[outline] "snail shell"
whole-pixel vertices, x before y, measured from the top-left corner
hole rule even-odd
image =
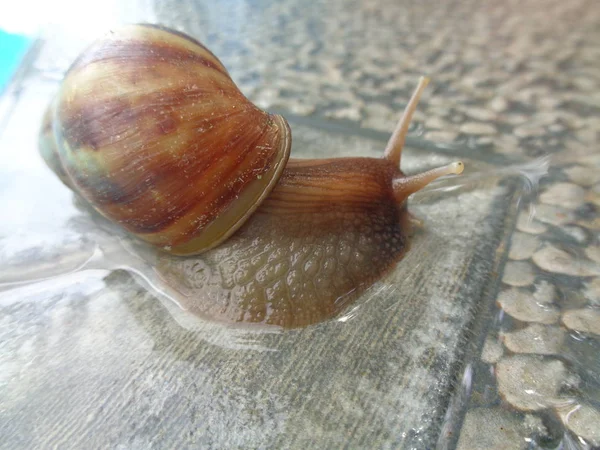
[[[257,108],[242,95],[219,60],[200,43],[182,34],[151,25],[136,25],[122,28],[97,41],[82,54],[69,69],[56,98],[46,115],[40,145],[44,158],[65,184],[78,192],[99,212],[141,239],[177,254],[199,253],[220,243],[238,229],[275,186],[288,159],[291,145],[291,130],[283,117],[269,114]]]
[[[152,25],[133,25],[114,31],[88,48],[69,69],[59,92],[46,113],[39,139],[41,154],[51,168],[66,185],[83,196],[98,212],[143,240],[177,255],[203,254],[182,259],[160,252],[155,271],[180,294],[179,305],[196,314],[227,322],[247,322],[294,327],[304,326],[337,315],[352,299],[392,268],[408,248],[407,197],[440,176],[462,173],[462,162],[406,177],[400,169],[401,152],[412,115],[428,79],[422,78],[385,150],[384,158],[347,158],[288,161],[291,143],[290,127],[282,117],[259,110],[241,94],[218,59],[200,43],[180,33]]]

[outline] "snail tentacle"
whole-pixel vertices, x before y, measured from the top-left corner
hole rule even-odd
[[[406,138],[411,120],[423,92],[430,80],[428,77],[421,77],[418,84],[413,93],[411,98],[406,106],[404,112],[387,144],[384,155],[385,158],[398,166],[400,166],[401,154]]]
[[[458,161],[441,167],[435,168],[425,172],[411,176],[395,178],[392,183],[395,196],[399,203],[404,201],[410,195],[422,189],[435,180],[443,176],[450,175],[458,175],[462,173],[465,165],[460,161]]]

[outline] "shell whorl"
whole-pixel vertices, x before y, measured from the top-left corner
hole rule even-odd
[[[257,108],[242,95],[219,60],[200,43],[180,33],[150,25],[131,25],[112,32],[89,47],[71,66],[53,103],[40,139],[43,156],[66,184],[76,190],[102,214],[144,240],[178,254],[198,253],[217,245],[238,229],[274,187],[289,157],[291,134],[288,124],[281,116],[271,115]],[[48,160],[58,156],[60,163]]]

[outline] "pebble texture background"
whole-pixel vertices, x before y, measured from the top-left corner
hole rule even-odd
[[[391,132],[405,101],[420,74],[430,75],[435,82],[417,112],[417,121],[431,139],[440,142],[459,142],[515,156],[535,156],[568,148],[585,150],[596,141],[600,125],[598,111],[600,90],[597,71],[600,12],[592,1],[578,0],[570,2],[532,0],[499,2],[492,1],[408,2],[316,1],[307,9],[301,1],[265,2],[232,11],[228,2],[211,5],[187,0],[175,9],[167,3],[157,4],[157,13],[161,20],[199,36],[221,55],[237,81],[256,103],[266,107],[278,107],[302,115],[316,115],[351,121],[365,127]]]
[[[532,441],[543,448],[600,447],[600,367],[598,358],[600,323],[600,9],[594,0],[402,2],[316,1],[309,8],[301,0],[234,2],[183,1],[177,2],[140,2],[114,10],[115,21],[156,21],[187,32],[204,42],[221,58],[244,93],[262,107],[283,112],[292,119],[297,148],[306,156],[322,156],[326,149],[344,147],[343,153],[374,152],[392,129],[419,75],[430,75],[433,80],[417,111],[411,144],[438,152],[431,159],[418,152],[411,167],[437,162],[451,154],[469,158],[474,176],[438,211],[435,195],[422,197],[414,209],[426,216],[440,243],[452,241],[451,251],[434,268],[410,318],[394,308],[396,294],[383,285],[373,298],[392,309],[383,311],[366,302],[372,315],[356,330],[340,334],[335,324],[296,336],[255,338],[251,343],[281,350],[273,356],[251,357],[203,347],[197,339],[237,339],[200,331],[187,334],[162,317],[160,309],[127,278],[107,277],[108,292],[88,280],[73,292],[60,285],[39,304],[40,293],[3,296],[3,305],[20,305],[20,313],[4,309],[3,330],[12,330],[3,347],[3,372],[1,430],[15,430],[5,448],[27,448],[48,434],[48,444],[75,448],[89,429],[97,434],[112,428],[104,443],[145,448],[170,442],[177,446],[262,446],[306,448],[311,442],[305,430],[316,431],[322,445],[360,448],[375,443],[387,448],[528,448]],[[29,95],[45,97],[85,42],[54,29],[32,65],[40,84]],[[73,411],[73,417],[57,428],[50,413],[54,395],[76,385],[76,400],[55,407]],[[40,109],[39,100],[18,97],[27,83],[5,95],[2,105],[19,104],[23,118]],[[511,191],[498,188],[498,178],[511,179],[520,171],[524,181],[516,189],[520,209],[514,207]],[[448,425],[442,423],[449,398],[468,398]],[[461,241],[474,236],[499,246],[495,249],[474,246],[465,256]],[[24,146],[13,126],[4,131],[2,147]],[[407,262],[416,268],[434,245],[415,248]],[[541,156],[550,155],[550,170],[538,186]],[[37,370],[28,370],[33,355],[48,354]],[[472,290],[449,295],[459,279]],[[37,403],[29,402],[32,385],[38,389]],[[498,175],[486,185],[477,174]],[[31,434],[28,418],[35,418],[37,434]],[[101,367],[116,367],[106,376],[98,376]],[[464,365],[468,382],[457,384]],[[315,343],[328,341],[337,343],[330,348]],[[465,344],[470,348],[464,355],[456,350]],[[266,389],[264,379],[272,380],[273,389]],[[384,330],[376,339],[372,329]]]
[[[594,190],[596,175],[600,169],[600,159],[597,151],[590,156],[578,157],[576,163],[567,163],[564,167],[552,169],[550,178],[542,182],[542,191],[535,210],[522,212],[514,232],[503,277],[503,285],[497,298],[496,327],[486,339],[478,371],[494,373],[498,383],[484,377],[478,379],[471,402],[476,408],[468,411],[458,448],[472,448],[478,436],[485,436],[501,449],[507,433],[522,433],[514,448],[527,448],[527,438],[551,447],[562,441],[564,445],[575,445],[582,448],[595,448],[600,445],[600,368],[598,356],[598,344],[600,337],[600,318],[598,282],[600,271],[597,254],[598,232],[597,196]],[[507,420],[505,410],[499,408],[485,409],[485,414],[490,414],[489,420],[482,419],[480,407],[507,405],[525,416],[511,416],[506,428],[498,427],[499,420]],[[522,431],[532,417],[538,422],[538,428]]]

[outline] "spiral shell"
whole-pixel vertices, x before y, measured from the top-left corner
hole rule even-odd
[[[132,25],[114,31],[90,46],[71,66],[54,101],[49,107],[40,137],[41,154],[65,184],[83,196],[96,210],[143,240],[177,254],[199,253],[219,244],[240,227],[276,185],[289,157],[292,135],[284,117],[269,114],[259,109],[243,96],[220,61],[200,43],[178,32],[151,25]]]

